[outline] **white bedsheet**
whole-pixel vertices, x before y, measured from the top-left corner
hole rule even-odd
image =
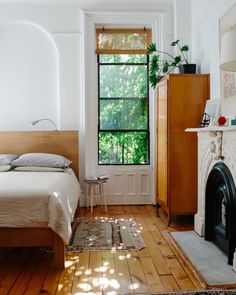
[[[73,218],[81,191],[79,183],[75,175],[71,169],[67,169],[66,172],[33,172],[11,171],[0,173],[0,227],[37,227],[43,224],[52,229],[68,244],[71,234],[71,222]]]

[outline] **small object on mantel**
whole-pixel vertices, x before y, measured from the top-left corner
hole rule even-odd
[[[231,125],[236,125],[236,119],[232,119],[231,121]]]
[[[220,126],[225,125],[227,121],[226,117],[222,116],[221,115],[218,119],[218,123]]]
[[[203,113],[201,119],[200,123],[200,127],[203,128],[208,127],[210,123],[210,118],[209,114],[205,113]]]

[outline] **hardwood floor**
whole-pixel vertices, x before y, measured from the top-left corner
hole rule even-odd
[[[106,295],[158,292],[185,290],[203,289],[199,283],[180,262],[168,244],[165,236],[168,231],[168,229],[160,217],[157,217],[155,207],[151,205],[143,206],[109,206],[109,213],[105,212],[99,207],[95,206],[93,216],[115,216],[134,217],[140,224],[142,229],[141,233],[145,241],[146,247],[142,250],[138,251],[94,252],[66,254],[66,269],[62,272],[50,268],[51,258],[51,253],[46,252],[45,249],[28,248],[0,249],[0,295],[4,295],[8,294],[13,295],[63,294],[67,295],[71,294],[75,295],[84,294],[108,294]],[[83,208],[79,212],[79,216],[91,216],[89,211]],[[181,229],[187,229],[182,226]]]

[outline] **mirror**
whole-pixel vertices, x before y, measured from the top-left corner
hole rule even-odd
[[[235,106],[236,102],[236,72],[232,72],[221,70],[221,74],[220,72],[221,78],[221,112],[223,116],[235,118],[236,114]],[[222,43],[223,35],[225,36],[227,32],[234,30],[236,30],[236,4],[235,4],[220,18],[219,25],[219,40],[220,52],[220,56],[222,55],[221,48]]]

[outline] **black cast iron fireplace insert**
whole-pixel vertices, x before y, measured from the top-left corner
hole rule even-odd
[[[206,188],[205,223],[205,239],[212,242],[218,246],[221,250],[227,254],[228,258],[228,264],[232,265],[233,261],[233,256],[236,246],[236,191],[233,178],[228,167],[222,162],[217,162],[213,167],[208,177],[207,182]]]

